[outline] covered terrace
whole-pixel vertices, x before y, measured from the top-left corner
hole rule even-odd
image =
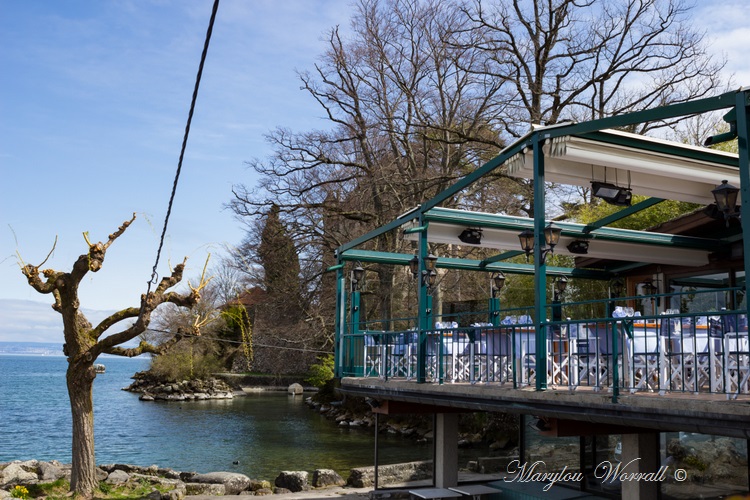
[[[621,426],[637,434],[644,430],[681,430],[750,438],[750,340],[748,336],[745,272],[750,254],[740,220],[750,216],[749,88],[711,98],[593,121],[536,128],[445,191],[384,226],[340,247],[337,254],[336,372],[343,392],[374,398],[382,404],[416,403],[439,409],[493,410],[517,412],[559,422],[558,431],[577,421]],[[440,204],[500,167],[510,175],[534,180],[533,219],[444,208]],[[367,263],[410,267],[418,287],[418,314],[412,318],[361,318],[359,283]],[[738,138],[738,155],[619,131],[632,125],[722,110],[731,132],[708,139],[713,142]],[[545,182],[587,187],[605,201],[624,207],[613,215],[586,225],[547,217]],[[469,311],[447,311],[433,301],[435,277],[444,270],[486,273],[488,284],[484,307]],[[679,200],[703,205],[701,209],[652,229],[640,231],[613,228],[611,224],[665,200]],[[501,303],[504,278],[512,273],[533,276],[534,302],[510,309]],[[414,242],[416,253],[385,253],[365,249],[369,241],[389,231]],[[584,280],[603,282],[606,293],[590,301],[566,302],[566,290]],[[490,249],[490,256],[479,259],[441,255],[441,244]],[[570,267],[547,265],[551,254],[573,256]],[[442,468],[437,483],[448,484],[455,481],[443,453]],[[651,197],[631,205],[632,193]],[[635,457],[643,453],[636,442]]]

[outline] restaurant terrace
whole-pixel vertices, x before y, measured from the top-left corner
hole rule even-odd
[[[585,436],[618,435],[622,462],[636,458],[638,472],[658,471],[665,448],[659,437],[668,431],[730,437],[746,441],[750,436],[750,349],[745,273],[750,253],[740,222],[750,216],[749,87],[709,98],[586,122],[537,127],[446,190],[384,226],[339,247],[337,254],[336,371],[343,393],[369,398],[377,413],[435,413],[435,457],[433,486],[439,491],[458,485],[456,412],[497,411],[520,414],[519,460],[531,458],[526,432],[530,426],[548,436],[574,436],[581,439],[581,471],[600,459],[583,457],[592,444]],[[499,168],[509,175],[533,180],[533,218],[444,208],[441,204]],[[416,289],[417,315],[406,318],[366,318],[361,315],[361,283],[368,265],[398,265],[412,273]],[[706,138],[707,145],[738,139],[738,154],[622,132],[635,125],[714,112],[722,113],[728,132]],[[550,182],[591,189],[593,195],[622,209],[588,225],[548,217],[545,185]],[[437,278],[446,270],[485,274],[488,288],[480,308],[454,310],[434,301]],[[610,225],[667,199],[699,204],[700,209],[646,230],[618,229]],[[533,304],[510,308],[501,303],[508,275],[529,275],[533,281]],[[413,242],[414,254],[373,251],[367,243],[388,232]],[[659,482],[622,482],[615,494],[629,499],[656,498]],[[605,293],[589,301],[565,301],[572,286],[596,282]],[[458,257],[440,251],[448,245],[487,249],[482,258]],[[549,265],[550,255],[570,255],[571,267]],[[740,490],[747,491],[747,475],[740,479]],[[633,194],[649,197],[632,204]],[[592,483],[569,486],[586,490]]]

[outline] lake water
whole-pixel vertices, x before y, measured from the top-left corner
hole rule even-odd
[[[252,478],[273,480],[281,470],[305,470],[311,472],[317,468],[332,468],[347,478],[350,468],[373,464],[374,437],[372,429],[342,428],[307,407],[300,396],[290,396],[285,393],[264,393],[227,400],[180,402],[141,402],[136,394],[120,390],[131,383],[130,376],[148,367],[148,359],[135,358],[100,357],[98,362],[106,365],[106,373],[97,376],[94,388],[96,463],[125,463],[148,466],[153,464],[181,471],[232,471],[244,473]],[[66,359],[60,356],[0,355],[0,462],[31,459],[71,461],[71,417],[65,381]],[[432,447],[381,434],[379,438],[380,464],[431,459]]]

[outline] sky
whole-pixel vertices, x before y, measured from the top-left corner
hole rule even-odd
[[[68,272],[76,258],[87,251],[84,231],[92,242],[103,241],[135,212],[135,223],[109,248],[102,270],[87,275],[79,290],[82,309],[94,318],[124,307],[137,306],[151,276],[177,164],[192,93],[213,0],[0,0],[0,341],[54,342],[61,340],[61,318],[49,308],[52,298],[32,290],[19,270],[19,262],[41,264],[54,248],[44,267]],[[300,131],[327,126],[320,108],[301,88],[295,71],[309,71],[325,48],[325,35],[333,26],[347,27],[354,7],[346,0],[221,0],[218,12],[158,272],[160,277],[188,256],[187,278],[197,278],[209,253],[216,262],[226,247],[240,243],[245,229],[225,206],[231,199],[232,184],[254,185],[257,179],[245,162],[271,154],[263,135],[280,126]],[[750,84],[750,60],[743,53],[750,44],[750,14],[740,1],[701,1],[694,12],[695,25],[706,30],[714,52],[729,59],[727,70],[738,86]]]

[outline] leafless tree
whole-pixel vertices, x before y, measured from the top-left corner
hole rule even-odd
[[[505,132],[516,138],[527,132],[529,123],[557,123],[566,119],[588,120],[681,102],[710,95],[725,86],[720,73],[726,62],[710,54],[703,33],[694,28],[689,17],[690,7],[681,0],[496,0],[491,2],[472,0],[463,7],[481,41],[475,47],[485,55],[485,75],[502,82],[506,93],[511,93],[516,104],[505,119]],[[663,124],[643,124],[640,133]]]
[[[184,334],[200,334],[201,320],[191,323],[189,331],[180,330],[169,339],[157,346],[142,340],[137,347],[122,347],[123,344],[136,338],[145,332],[157,307],[166,303],[185,308],[192,308],[200,301],[200,291],[207,282],[204,274],[196,287],[190,287],[189,293],[180,294],[169,290],[182,281],[185,262],[175,266],[171,274],[161,279],[155,290],[141,295],[140,307],[129,307],[112,314],[94,327],[81,312],[78,296],[79,285],[88,272],[98,272],[102,267],[106,252],[112,243],[125,232],[135,219],[135,214],[129,221],[125,221],[105,242],[92,243],[86,238],[89,248],[87,253],[79,256],[69,273],[48,269],[40,270],[46,260],[38,265],[22,264],[22,273],[27,277],[29,285],[42,294],[53,294],[54,300],[53,309],[62,315],[64,330],[64,353],[67,357],[68,363],[66,378],[72,414],[72,462],[71,491],[85,498],[91,498],[97,486],[95,457],[94,453],[93,382],[96,375],[93,363],[102,353],[131,357],[146,353],[157,353],[162,352],[178,341]],[[105,335],[125,321],[133,321],[121,331]]]
[[[378,226],[440,191],[490,157],[503,145],[492,125],[503,112],[508,100],[498,94],[500,84],[480,74],[479,61],[470,39],[473,35],[460,11],[444,2],[407,0],[362,0],[352,21],[351,37],[344,39],[337,28],[330,31],[327,50],[313,72],[299,74],[303,89],[321,106],[331,125],[329,130],[295,133],[281,128],[267,136],[276,152],[268,161],[255,160],[249,165],[263,176],[258,190],[237,186],[232,206],[240,216],[260,216],[272,201],[278,205],[296,241],[319,254]],[[379,283],[380,310],[387,317],[391,307],[389,296],[394,273],[391,267],[373,267]],[[376,250],[394,250],[401,243],[391,235],[383,235],[373,244]],[[462,43],[447,44],[445,39],[450,33],[465,38]],[[450,203],[472,202],[471,193]],[[462,33],[455,29],[464,25]]]

